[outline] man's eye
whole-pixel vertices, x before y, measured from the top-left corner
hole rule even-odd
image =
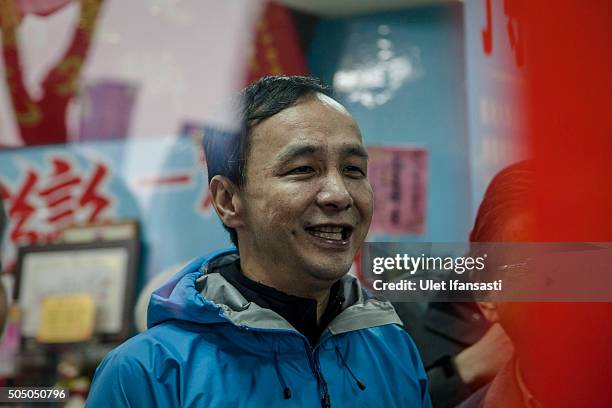
[[[296,168],[295,168],[288,172],[288,174],[307,174],[315,171],[314,170],[311,166],[301,166]]]
[[[345,172],[351,175],[366,176],[365,171],[360,168],[356,166],[349,166],[345,167]]]

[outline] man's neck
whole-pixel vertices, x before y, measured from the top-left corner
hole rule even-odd
[[[292,276],[290,271],[279,270],[278,266],[273,269],[265,268],[254,262],[249,262],[249,260],[241,256],[240,261],[240,266],[243,274],[248,278],[259,283],[273,288],[286,294],[314,300],[317,302],[317,322],[319,322],[328,304],[330,295],[330,288],[333,282],[328,286],[323,287],[312,285],[296,276]]]
[[[330,296],[330,291],[328,288],[328,290],[325,297],[321,300],[317,300],[317,324],[320,324],[321,320],[321,318],[323,315],[326,309],[329,302]]]
[[[344,291],[339,281],[329,289],[329,294],[324,301],[319,303],[315,300],[289,294],[282,292],[277,289],[256,281],[246,276],[241,269],[240,262],[237,258],[234,262],[222,264],[216,269],[227,282],[240,292],[246,301],[275,312],[299,332],[304,335],[311,345],[315,345],[321,335],[335,317],[341,312],[344,301]]]

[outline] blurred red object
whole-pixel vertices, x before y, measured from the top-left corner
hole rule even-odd
[[[612,32],[612,3],[608,0],[560,0],[553,2],[532,2],[507,0],[524,20],[526,45],[525,62],[527,69],[527,97],[529,137],[537,168],[537,189],[534,200],[538,224],[538,241],[612,241],[612,124],[610,110],[612,103],[612,51],[609,42]],[[531,305],[530,313],[525,313],[523,323],[527,329],[524,343],[530,358],[537,362],[536,374],[528,379],[545,407],[612,407],[611,376],[612,362],[612,303],[545,303]]]
[[[299,40],[290,11],[285,7],[272,2],[268,2],[260,19],[257,24],[251,59],[248,66],[247,85],[266,75],[304,75],[308,73],[303,53],[300,47]]]

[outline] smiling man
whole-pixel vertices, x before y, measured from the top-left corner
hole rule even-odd
[[[148,330],[113,350],[97,370],[87,406],[154,406],[257,407],[261,406],[332,407],[354,406],[431,407],[425,374],[417,351],[390,304],[370,297],[347,272],[369,229],[374,198],[367,177],[367,156],[357,124],[345,108],[329,96],[328,89],[317,79],[304,77],[266,77],[247,87],[242,94],[241,131],[232,136],[207,135],[205,146],[212,203],[236,248],[197,259],[152,294],[148,312]]]

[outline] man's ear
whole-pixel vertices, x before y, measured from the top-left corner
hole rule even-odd
[[[494,323],[499,321],[499,313],[496,302],[486,301],[484,302],[479,302],[477,303],[481,311],[485,317],[489,322]]]
[[[224,225],[230,228],[235,228],[243,225],[241,206],[241,201],[238,192],[238,190],[234,183],[224,176],[216,175],[211,179],[209,186],[209,193],[211,196],[211,201],[216,212]]]

